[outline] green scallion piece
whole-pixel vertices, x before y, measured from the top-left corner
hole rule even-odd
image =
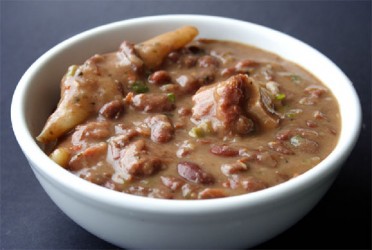
[[[199,127],[193,127],[189,132],[188,134],[190,134],[188,135],[194,138],[199,138],[204,137],[205,134],[203,130]]]
[[[141,81],[137,81],[130,86],[131,91],[132,91],[138,94],[141,93],[145,93],[149,91],[149,87],[143,82]]]
[[[192,137],[197,138],[201,138],[208,135],[212,133],[213,131],[212,125],[210,121],[205,121],[207,122],[204,122],[195,127],[194,127],[189,131],[189,135]]]
[[[167,93],[167,97],[170,102],[174,103],[176,98],[175,94],[173,93]]]
[[[286,97],[287,96],[283,93],[280,93],[276,95],[275,98],[280,101],[285,99]]]

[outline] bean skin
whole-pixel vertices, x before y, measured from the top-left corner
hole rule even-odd
[[[159,70],[150,75],[148,80],[151,84],[160,85],[169,84],[171,82],[171,78],[167,71],[163,70]]]
[[[198,184],[210,184],[214,183],[215,179],[214,178],[211,174],[206,173],[200,166],[194,163],[184,161],[186,162],[181,162],[177,165],[177,169],[180,176],[189,181]]]
[[[236,149],[232,147],[230,147],[226,145],[212,145],[210,149],[210,152],[215,155],[226,157],[234,157],[239,155],[239,149]]]

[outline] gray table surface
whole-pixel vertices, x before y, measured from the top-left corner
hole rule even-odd
[[[371,29],[371,1],[237,1],[219,0],[215,1],[199,0],[183,1],[179,0],[95,1],[3,1],[1,3],[1,133],[1,232],[0,245],[1,249],[111,249],[116,247],[92,235],[81,228],[60,211],[41,188],[28,165],[14,137],[10,121],[10,106],[12,94],[21,76],[36,59],[54,45],[84,30],[115,21],[142,16],[165,14],[204,14],[230,17],[257,23],[283,32],[302,40],[322,52],[337,64],[353,82],[360,97],[363,109],[363,125],[360,138],[354,150],[343,167],[336,181],[329,191],[316,207],[298,223],[288,230],[275,238],[257,247],[261,249],[321,248],[354,249],[371,249]]]

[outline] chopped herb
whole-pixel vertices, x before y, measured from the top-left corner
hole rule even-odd
[[[141,93],[145,93],[149,91],[149,87],[143,82],[141,81],[137,81],[133,83],[130,87],[130,89],[134,92],[138,94]]]
[[[192,137],[196,138],[200,138],[212,133],[213,132],[211,123],[208,121],[206,122],[204,122],[195,127],[194,127],[189,131],[189,135]]]
[[[294,113],[287,113],[286,116],[291,119],[295,118],[296,116],[296,114]]]
[[[204,133],[202,129],[198,127],[193,127],[189,132],[188,134],[192,137],[195,138],[200,138],[204,136]]]
[[[167,97],[170,102],[174,103],[176,98],[174,93],[167,93]]]
[[[286,97],[287,96],[283,93],[279,93],[274,97],[278,100],[280,100],[280,101],[285,99]]]

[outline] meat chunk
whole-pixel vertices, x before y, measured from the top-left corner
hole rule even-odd
[[[207,188],[198,193],[198,199],[205,199],[222,198],[227,196],[227,194],[223,191],[225,190],[214,188]]]
[[[117,54],[119,58],[121,63],[125,65],[130,65],[135,72],[142,70],[144,63],[139,57],[136,52],[135,47],[135,45],[127,41],[123,41],[123,42],[120,46],[120,48],[118,54]]]
[[[169,98],[167,94],[162,94],[149,93],[147,94],[139,94],[132,97],[130,105],[139,111],[150,112],[165,112],[173,110],[175,107],[174,102]]]
[[[224,135],[229,134],[235,134],[244,135],[248,134],[253,130],[254,124],[251,118],[258,123],[261,129],[268,129],[275,128],[279,122],[279,118],[275,113],[270,98],[263,88],[262,88],[250,78],[242,73],[231,77],[225,81],[220,82],[207,86],[201,88],[192,98],[194,105],[192,111],[192,121],[197,124],[200,124],[207,121],[212,123],[213,130]]]
[[[171,123],[169,119],[166,115],[156,115],[146,119],[145,121],[151,129],[151,140],[157,143],[164,143],[170,141],[173,135],[174,131],[173,125]]]
[[[73,156],[70,161],[69,164],[68,168],[73,171],[76,171],[85,168],[90,168],[96,165],[100,162],[105,160],[107,149],[107,144],[103,142],[99,143],[89,147],[81,152]]]
[[[161,159],[151,154],[150,153],[147,148],[144,140],[138,140],[131,143],[122,150],[119,162],[119,166],[117,170],[121,176],[125,180],[130,180],[136,177],[144,176],[148,176],[153,174],[162,168],[163,163]]]
[[[109,154],[108,156],[116,160],[120,158],[120,153],[123,148],[127,145],[128,145],[130,141],[134,138],[140,134],[135,130],[133,129],[120,129],[119,134],[112,137],[108,139],[109,147],[109,153],[111,153],[111,155]],[[117,127],[121,127],[118,124]]]
[[[72,143],[75,147],[75,149],[82,149],[92,144],[96,143],[105,139],[109,137],[111,132],[110,124],[107,122],[97,122],[93,121],[95,122],[91,122],[84,124],[80,125],[76,127],[71,139]]]

